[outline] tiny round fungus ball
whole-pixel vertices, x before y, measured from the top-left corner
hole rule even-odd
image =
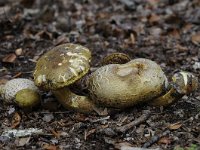
[[[147,101],[153,98],[160,96],[164,92],[166,87],[168,86],[168,82],[166,77],[160,66],[156,63],[152,61],[147,59],[139,58],[140,59],[135,59],[125,64],[111,64],[101,67],[91,74],[91,76],[89,79],[89,85],[88,85],[90,97],[98,104],[109,107],[123,108],[132,106],[135,104]]]
[[[5,85],[1,86],[1,97],[2,97],[4,102],[7,103],[15,103],[19,106],[24,107],[22,106],[32,107],[39,103],[40,101],[39,91],[37,87],[34,84],[34,82],[28,79],[20,78],[16,78],[18,79],[13,79],[7,82]],[[28,104],[29,105],[24,105],[24,103]],[[21,95],[25,95],[27,96],[22,96],[21,98]],[[34,98],[34,100],[32,96],[36,97]],[[38,96],[33,96],[36,95]]]
[[[34,79],[35,83],[37,86],[47,90],[53,90],[67,86],[73,83],[77,80],[84,76],[88,71],[90,67],[91,54],[90,50],[83,46],[76,44],[66,43],[68,44],[64,44],[57,46],[46,53],[38,60],[34,73]]]

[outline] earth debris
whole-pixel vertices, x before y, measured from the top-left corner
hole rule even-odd
[[[164,0],[160,1],[156,0],[116,0],[104,0],[100,1],[96,0],[52,0],[48,1],[32,0],[0,0],[0,84],[4,84],[11,79],[22,78],[33,79],[33,71],[36,65],[37,60],[45,53],[54,47],[61,44],[68,43],[80,44],[90,49],[92,54],[91,66],[95,68],[101,66],[101,60],[110,54],[118,52],[127,54],[131,59],[140,58],[146,58],[157,62],[169,78],[177,71],[187,71],[192,73],[199,78],[200,46],[200,4],[199,0]],[[0,98],[0,149],[49,149],[54,150],[63,149],[79,149],[83,150],[88,149],[104,150],[111,149],[165,149],[169,150],[186,149],[199,149],[200,143],[200,89],[187,96],[183,97],[174,104],[167,107],[156,107],[144,105],[140,105],[124,110],[114,110],[108,113],[104,112],[104,116],[93,114],[84,114],[68,110],[62,107],[56,100],[51,92],[43,91],[41,96],[42,100],[41,104],[29,112],[14,105],[5,105]],[[27,134],[22,137],[11,137],[9,133],[12,132],[22,131]],[[121,132],[115,130],[122,128],[127,125],[132,125]],[[27,130],[43,131],[41,134],[27,132]],[[148,116],[135,124],[147,111]],[[9,136],[3,136],[7,132]]]

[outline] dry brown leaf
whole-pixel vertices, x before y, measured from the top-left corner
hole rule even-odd
[[[130,35],[130,39],[132,44],[135,44],[136,40],[135,41],[135,36],[132,32]]]
[[[52,134],[57,138],[60,138],[60,133],[55,131],[56,130],[51,129]]]
[[[18,112],[16,112],[13,117],[12,120],[11,128],[15,128],[19,125],[21,121],[21,117]]]
[[[16,60],[17,56],[13,53],[6,55],[2,60],[2,62],[11,63],[12,63]]]
[[[0,85],[3,84],[4,84],[10,80],[6,79],[0,79]]]
[[[87,137],[92,134],[97,130],[95,129],[91,129],[91,130],[87,132],[88,131],[85,132],[84,139],[87,140]]]
[[[172,130],[176,130],[180,128],[182,125],[182,123],[180,122],[176,122],[178,123],[171,124],[167,127]]]
[[[15,50],[15,54],[18,56],[22,55],[23,50],[21,49],[23,48],[19,48]]]
[[[167,144],[167,145],[171,143],[173,141],[168,137],[164,137],[160,138],[161,139],[157,142],[160,144]]]
[[[48,150],[58,150],[59,148],[57,146],[48,144],[45,144],[43,147],[43,149]]]
[[[152,24],[158,23],[160,19],[160,16],[156,15],[157,14],[152,14],[149,18],[149,23]]]
[[[178,44],[174,47],[181,51],[185,51],[189,49],[188,48],[183,46],[179,44]]]
[[[80,122],[81,121],[82,122],[86,121],[87,118],[84,114],[78,113],[74,116],[74,120],[76,120]]]
[[[167,33],[169,34],[169,35],[177,39],[180,39],[180,31],[177,29],[173,29]]]
[[[192,35],[192,38],[191,39],[194,44],[199,44],[200,42],[200,33],[199,33]]]
[[[184,33],[189,31],[193,26],[194,25],[187,23],[189,24],[184,25],[184,28],[183,26],[182,30]]]

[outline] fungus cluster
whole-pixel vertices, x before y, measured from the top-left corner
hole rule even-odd
[[[120,53],[115,53],[105,57],[101,62],[102,66],[91,72],[90,69],[91,53],[89,49],[81,45],[68,43],[57,46],[49,51],[41,57],[38,61],[33,75],[35,84],[31,81],[27,79],[16,79],[10,81],[0,88],[1,95],[5,100],[7,102],[12,102],[13,100],[21,107],[33,105],[36,105],[39,101],[38,87],[44,90],[50,90],[65,108],[75,110],[81,112],[91,112],[95,108],[99,106],[103,107],[120,108],[124,108],[133,106],[136,104],[145,102],[151,105],[158,106],[166,106],[174,102],[185,94],[189,94],[197,89],[198,85],[198,79],[192,73],[186,72],[179,72],[174,74],[170,83],[168,80],[160,66],[155,62],[148,59],[140,58],[131,60],[127,55]],[[80,83],[85,85],[87,91],[87,95],[83,95],[73,92],[71,87],[77,87],[74,85],[79,85]],[[77,86],[78,87],[81,92],[81,86]]]

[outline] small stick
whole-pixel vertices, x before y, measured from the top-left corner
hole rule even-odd
[[[158,140],[164,136],[168,135],[170,132],[171,131],[167,130],[165,131],[160,135],[158,135],[152,136],[150,140],[143,144],[142,148],[148,148],[149,147],[158,141],[160,141]]]
[[[133,127],[142,123],[149,118],[150,114],[150,111],[145,112],[142,116],[141,116],[135,120],[127,124],[116,128],[116,131],[119,132],[125,132]]]

